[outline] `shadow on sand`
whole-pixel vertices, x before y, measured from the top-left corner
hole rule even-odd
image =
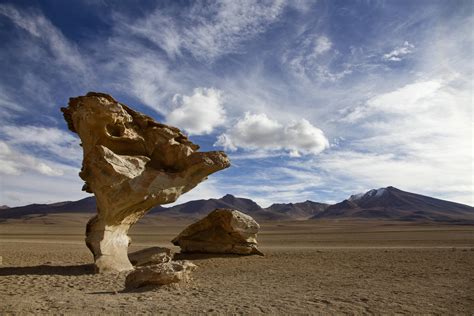
[[[82,275],[95,274],[94,267],[92,264],[84,264],[82,265],[66,265],[68,266],[50,265],[27,266],[21,267],[0,267],[0,276],[21,275],[54,275],[77,276]]]
[[[208,253],[202,253],[195,252],[191,253],[175,253],[173,257],[173,260],[199,260],[203,259],[222,258],[241,258],[249,255],[228,254]]]

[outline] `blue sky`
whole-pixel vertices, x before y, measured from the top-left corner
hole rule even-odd
[[[82,159],[78,138],[68,131],[59,109],[72,97],[94,91],[107,92],[122,102],[161,121],[182,128],[204,150],[225,150],[231,158],[232,167],[211,176],[194,190],[182,196],[178,202],[201,198],[220,197],[227,193],[252,198],[263,206],[278,202],[297,202],[307,200],[337,202],[355,193],[391,185],[406,190],[473,205],[473,114],[472,109],[473,57],[473,1],[403,1],[303,1],[116,1],[104,0],[62,1],[58,0],[26,1],[0,1],[0,72],[0,143],[1,203],[11,206],[79,199],[88,195],[81,192],[82,182],[77,175]]]

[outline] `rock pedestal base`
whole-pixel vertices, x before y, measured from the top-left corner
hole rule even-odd
[[[106,224],[95,216],[89,220],[86,230],[86,245],[93,254],[96,268],[96,272],[119,272],[132,270],[133,266],[129,260],[128,255],[128,247],[131,242],[131,238],[127,235],[130,225],[115,225],[111,226]]]

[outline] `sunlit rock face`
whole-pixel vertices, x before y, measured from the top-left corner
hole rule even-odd
[[[182,252],[216,253],[229,254],[249,255],[253,254],[264,255],[257,249],[257,234],[260,227],[258,223],[250,216],[236,210],[230,209],[216,209],[200,220],[190,225],[175,238],[172,241],[173,244],[180,247]]]
[[[190,281],[192,272],[198,267],[192,262],[185,260],[174,261],[170,260],[164,263],[138,267],[133,271],[128,274],[125,280],[125,290],[131,290],[146,286],[161,286],[176,283],[185,283]]]
[[[101,93],[90,92],[85,96],[71,98],[68,107],[61,109],[70,130],[78,134],[82,142],[83,152],[83,165],[79,175],[85,182],[83,190],[95,194],[97,201],[97,215],[89,220],[86,231],[86,243],[94,256],[98,272],[129,270],[133,268],[127,256],[127,252],[130,239],[127,235],[130,226],[137,222],[147,211],[158,204],[172,203],[182,194],[192,189],[210,175],[231,165],[224,152],[198,152],[199,146],[191,142],[179,129],[156,122],[151,118],[133,110],[127,106],[116,101],[112,96]]]

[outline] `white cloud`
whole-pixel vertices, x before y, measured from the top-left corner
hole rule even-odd
[[[51,153],[55,153],[70,160],[81,159],[82,155],[80,148],[69,136],[66,132],[61,131],[51,128],[17,127],[19,134],[14,138],[9,139],[10,144],[0,139],[0,204],[5,204],[11,207],[34,203],[49,203],[68,200],[75,200],[86,197],[86,193],[80,192],[83,182],[78,175],[80,167],[74,167],[51,160],[38,157],[37,152],[38,146],[43,146]],[[74,151],[66,147],[61,148],[61,144],[67,144],[71,142],[78,146],[79,152],[74,153],[75,157],[66,157]],[[2,127],[2,133],[7,132],[13,136],[11,126],[6,129]],[[15,147],[22,147],[21,151]],[[63,141],[61,137],[67,138]]]
[[[139,20],[134,23],[125,22],[123,17],[115,16],[120,22],[118,25],[123,28],[122,32],[134,34],[149,40],[160,47],[172,58],[181,55],[181,47],[183,44],[178,24],[176,22],[172,17],[165,15],[161,10],[155,10],[144,18]]]
[[[0,14],[7,17],[18,27],[28,32],[32,37],[40,40],[48,47],[56,60],[63,65],[68,66],[76,70],[85,68],[83,59],[75,46],[71,45],[61,32],[46,18],[41,14],[37,12],[22,10],[24,11],[17,10],[13,5],[4,4],[0,6]]]
[[[340,80],[346,76],[352,73],[351,64],[342,64],[335,67],[335,61],[341,56],[338,51],[333,49],[333,43],[327,36],[319,34],[311,34],[309,35],[304,33],[297,43],[285,52],[282,59],[282,63],[287,66],[292,73],[301,80],[309,79],[324,82],[335,82]]]
[[[167,114],[166,119],[168,124],[174,125],[185,130],[190,134],[199,135],[206,134],[210,134],[215,128],[224,124],[226,119],[225,115],[225,111],[222,104],[222,95],[221,91],[214,89],[196,88],[191,96],[182,95],[176,94],[173,100],[177,107]]]
[[[333,186],[337,186],[339,190],[343,190],[348,193],[363,192],[374,188],[385,187],[390,185],[405,190],[451,200],[472,205],[474,204],[473,197],[474,188],[471,181],[466,174],[472,171],[455,164],[459,162],[465,164],[465,159],[457,160],[451,165],[431,159],[429,154],[425,156],[418,153],[409,156],[405,154],[366,152],[360,151],[336,151],[323,155],[312,163],[313,168],[310,172],[317,172],[321,170],[333,177],[330,181]],[[303,163],[298,167],[305,167]],[[306,163],[307,167],[311,163]]]
[[[315,40],[314,47],[314,54],[318,55],[326,52],[330,50],[332,46],[332,42],[330,41],[328,37],[324,36],[320,36]]]
[[[152,108],[162,115],[168,111],[169,107],[166,103],[166,97],[169,96],[169,91],[175,90],[177,87],[173,79],[173,75],[169,70],[166,64],[157,56],[150,54],[140,54],[140,56],[129,56],[129,54],[125,52],[125,60],[127,60],[127,70],[128,72],[127,85],[123,88],[130,87],[131,94],[148,106]],[[115,66],[120,67],[120,65]]]
[[[240,44],[244,41],[257,35],[265,30],[267,26],[277,20],[283,8],[283,1],[265,1],[257,2],[249,0],[237,1],[224,0],[207,3],[196,2],[193,6],[180,12],[180,19],[173,19],[157,9],[148,15],[136,21],[130,21],[118,16],[123,32],[130,33],[146,38],[160,47],[172,58],[181,55],[183,51],[187,51],[200,60],[211,61],[224,54],[238,51]]]
[[[268,151],[266,152],[282,151],[286,152],[291,156],[299,156],[302,154],[318,154],[328,147],[329,143],[323,132],[304,119],[290,123],[285,125],[268,117],[265,113],[257,114],[252,114],[247,112],[243,118],[237,121],[236,125],[219,136],[215,146],[222,146],[228,150],[234,151],[239,148],[252,151]]]
[[[405,41],[402,46],[396,48],[388,53],[387,53],[383,55],[383,59],[389,61],[397,61],[395,62],[401,61],[403,56],[413,53],[413,48],[414,50],[415,46],[407,41]]]
[[[82,158],[82,151],[79,145],[80,141],[70,133],[66,131],[50,127],[24,126],[19,126],[8,125],[0,127],[0,131],[5,135],[7,143],[12,146],[28,148],[29,150],[33,149],[37,152],[46,152],[59,160],[61,159],[78,164]],[[42,169],[47,170],[47,168]]]
[[[473,168],[472,137],[473,133],[472,114],[472,94],[468,83],[455,79],[443,79],[437,78],[408,84],[398,89],[372,97],[367,102],[345,117],[343,121],[356,124],[363,135],[350,141],[352,150],[327,152],[316,165],[332,174],[348,177],[356,184],[360,184],[366,189],[368,185],[373,188],[393,185],[405,189],[455,200],[473,205],[474,189],[472,180]]]
[[[340,120],[348,122],[355,122],[372,115],[383,112],[387,114],[418,115],[433,106],[433,94],[437,92],[442,86],[442,80],[430,80],[412,83],[390,92],[378,95],[371,98],[363,105],[352,108],[348,108],[344,110],[344,117]]]
[[[25,112],[25,108],[21,106],[16,102],[15,103],[7,92],[6,94],[6,92],[2,86],[0,86],[0,125],[5,119],[13,117]]]
[[[7,175],[13,175],[17,176],[27,172],[33,171],[48,176],[59,176],[63,174],[64,167],[52,162],[34,157],[30,155],[17,151],[10,147],[7,143],[0,141],[0,173]]]
[[[50,174],[46,174],[30,169],[23,169],[20,174],[2,174],[0,178],[0,205],[7,205],[11,207],[24,205],[34,203],[54,203],[60,201],[72,201],[80,199],[90,195],[80,190],[84,182],[78,177],[79,168],[72,168],[65,166],[61,166],[62,175]],[[14,156],[16,160],[21,159],[24,155]],[[50,168],[58,168],[54,164]]]

